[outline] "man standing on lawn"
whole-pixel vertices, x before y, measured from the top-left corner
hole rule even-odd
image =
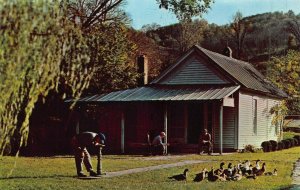
[[[86,168],[86,169],[90,174],[90,176],[97,176],[97,173],[93,171],[93,169],[91,163],[91,158],[89,153],[86,148],[86,147],[91,145],[96,146],[103,146],[105,143],[105,138],[104,134],[100,133],[99,134],[91,132],[83,132],[79,134],[78,134],[73,137],[71,142],[75,157],[75,160],[77,172],[78,177],[86,177],[82,170],[82,164],[83,162]]]

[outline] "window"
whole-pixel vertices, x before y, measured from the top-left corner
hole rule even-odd
[[[253,111],[252,109],[253,113],[253,132],[256,136],[257,132],[257,99],[253,99],[253,107],[252,105]]]

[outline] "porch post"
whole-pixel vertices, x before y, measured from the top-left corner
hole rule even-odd
[[[77,120],[76,125],[76,134],[79,134],[80,130],[80,120]]]
[[[167,114],[168,116],[167,104],[165,104],[164,113],[164,130],[166,135],[165,140],[165,144],[167,145],[168,141],[168,128],[167,130],[168,126],[168,119]],[[167,148],[168,150],[168,145],[167,147],[166,145],[166,155],[168,153]]]
[[[220,108],[220,114],[219,119],[220,117],[219,121],[220,127],[220,132],[219,136],[220,136],[219,142],[220,154],[224,153],[223,152],[223,104],[221,101]]]
[[[124,111],[122,111],[121,116],[121,153],[125,153],[125,146],[124,148],[125,142],[125,122]]]
[[[188,108],[186,103],[184,103],[184,143],[186,144],[188,143],[187,139],[188,129]]]

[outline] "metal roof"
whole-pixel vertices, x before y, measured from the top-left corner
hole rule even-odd
[[[269,81],[258,71],[249,63],[219,54],[205,49],[198,46],[195,46],[199,49],[204,53],[222,68],[226,71],[239,82],[244,86],[247,88],[259,91],[273,95],[281,97],[287,97],[287,94],[285,92],[278,88]]]
[[[224,98],[229,96],[239,89],[241,86],[213,87],[180,87],[158,86],[145,86],[147,87],[142,87],[113,92],[107,94],[95,95],[79,99],[78,102],[85,103],[90,102],[88,103],[92,103],[117,102],[123,102],[146,101],[182,101],[205,100],[216,100]],[[71,102],[74,100],[68,100],[65,102]]]
[[[172,72],[177,66],[181,64],[183,60],[196,51],[200,56],[199,51],[208,57],[212,62],[216,64],[215,66],[219,67],[226,73],[233,78],[233,80],[239,84],[243,87],[247,89],[255,90],[263,93],[278,97],[287,97],[287,94],[269,81],[249,63],[242,61],[213,52],[203,48],[196,45],[194,46],[176,63],[169,68],[153,81],[152,84],[159,84],[163,77]]]

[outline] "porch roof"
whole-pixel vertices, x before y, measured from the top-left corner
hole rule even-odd
[[[143,87],[112,92],[107,94],[94,95],[78,99],[78,102],[83,103],[120,102],[157,101],[185,101],[206,100],[216,100],[224,98],[229,96],[239,89],[241,86],[219,86],[211,87],[213,86],[207,87],[180,87],[158,86],[147,86]],[[66,100],[66,102],[72,102],[75,100]]]

